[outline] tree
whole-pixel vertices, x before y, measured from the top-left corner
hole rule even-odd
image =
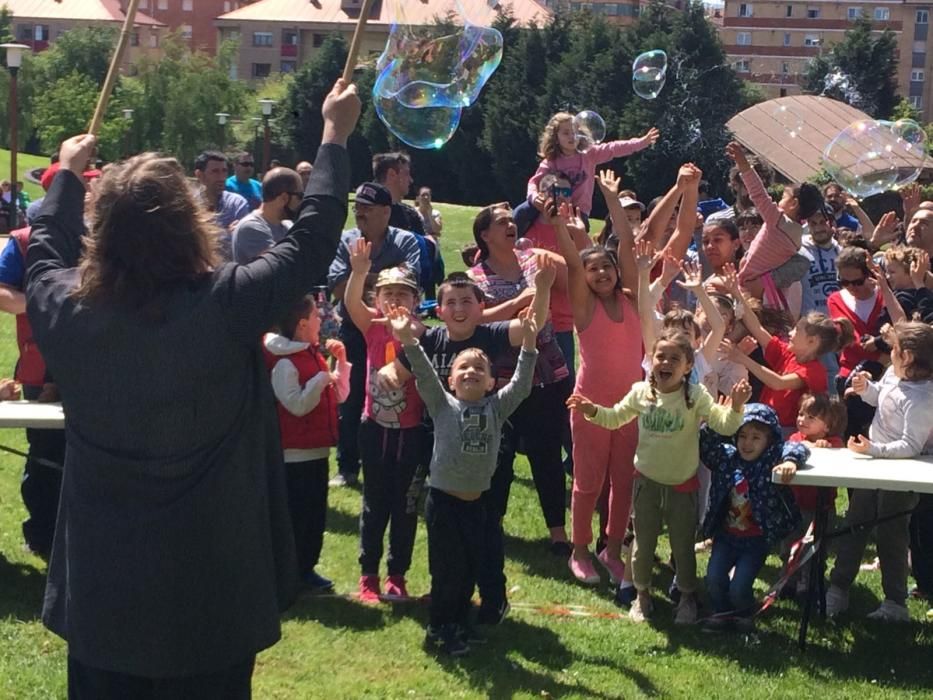
[[[890,118],[893,121],[904,119],[908,119],[922,124],[922,115],[921,111],[913,106],[907,98],[901,98],[891,113]]]
[[[847,30],[842,40],[832,45],[829,51],[811,61],[804,75],[804,91],[813,94],[823,94],[847,103],[864,111],[875,119],[888,119],[898,103],[897,82],[898,48],[895,34],[887,28],[878,35],[873,35],[872,23],[865,17],[855,21],[851,29]]]

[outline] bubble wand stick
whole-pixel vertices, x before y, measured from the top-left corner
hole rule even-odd
[[[88,133],[96,136],[99,132],[108,103],[113,90],[125,50],[128,44],[138,6],[140,0],[129,0],[125,15],[124,23],[98,100]]]
[[[364,0],[360,12],[349,50],[342,77],[347,84],[352,81],[353,72],[356,66],[356,61],[363,35],[374,0]]]

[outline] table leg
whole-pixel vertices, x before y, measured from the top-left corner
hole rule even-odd
[[[826,559],[825,544],[824,540],[828,524],[829,511],[827,507],[826,489],[818,489],[817,508],[814,518],[814,532],[812,546],[816,548],[810,564],[807,595],[799,629],[798,645],[801,650],[805,649],[808,630],[815,600],[818,604],[821,619],[825,620],[826,609],[825,594],[825,577]]]

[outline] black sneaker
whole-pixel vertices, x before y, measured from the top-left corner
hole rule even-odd
[[[672,582],[669,588],[667,593],[669,598],[675,605],[679,604],[681,597],[681,592],[676,583]]]
[[[724,616],[715,616],[705,619],[701,624],[702,631],[709,633],[720,633],[728,631],[733,628],[733,622],[732,618]]]
[[[469,646],[474,645],[481,645],[487,643],[487,638],[471,625],[468,624],[459,626],[459,635],[461,640]]]
[[[331,593],[334,589],[334,585],[332,581],[320,575],[313,570],[311,572],[302,576],[302,584],[305,589],[316,594]]]
[[[480,607],[476,617],[476,624],[483,625],[496,625],[501,623],[505,619],[511,607],[507,601],[504,601],[497,605],[491,604],[487,605],[484,601]]]
[[[465,655],[469,653],[470,649],[469,645],[463,640],[459,633],[459,629],[457,625],[448,624],[435,627],[429,625],[426,632],[425,644],[428,648],[436,650],[448,655],[457,657]]]
[[[614,597],[615,604],[621,607],[630,607],[633,602],[637,597],[637,590],[634,585],[623,587],[621,585],[617,587]]]

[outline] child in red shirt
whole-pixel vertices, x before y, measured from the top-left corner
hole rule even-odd
[[[771,335],[762,325],[737,286],[734,291],[745,309],[742,320],[752,337],[743,339],[736,347],[724,340],[729,360],[744,366],[764,384],[760,397],[760,402],[772,407],[776,412],[785,435],[794,432],[800,400],[805,393],[824,394],[828,392],[828,374],[818,357],[828,352],[835,352],[854,341],[854,330],[851,322],[846,318],[831,319],[821,313],[812,312],[801,318],[790,332],[788,341]],[[761,365],[747,355],[754,347],[755,340],[763,348],[766,366]]]

